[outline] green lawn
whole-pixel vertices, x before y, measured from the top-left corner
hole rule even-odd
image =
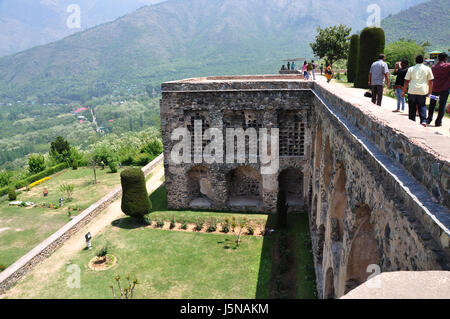
[[[68,169],[52,176],[50,180],[30,190],[29,192],[25,191],[18,195],[17,200],[33,202],[37,204],[43,203],[58,206],[61,195],[58,189],[62,183],[75,184],[75,191],[72,202],[65,202],[63,208],[54,209],[48,208],[38,208],[10,207],[8,200],[0,201],[0,265],[9,266],[69,221],[68,212],[69,206],[73,212],[72,216],[76,215],[97,201],[120,184],[120,177],[118,173],[112,174],[107,170],[97,170],[98,183],[93,185],[93,171],[89,168],[80,168],[76,170]],[[47,197],[43,197],[43,190],[45,186],[49,193]]]
[[[138,279],[140,283],[137,287],[135,298],[231,298],[268,299],[271,295],[271,284],[275,274],[274,253],[278,232],[270,236],[262,237],[244,236],[240,247],[236,247],[234,235],[171,231],[145,227],[136,223],[132,218],[124,217],[115,221],[93,240],[93,249],[80,251],[63,257],[59,256],[60,266],[49,266],[43,271],[32,273],[16,286],[8,297],[21,298],[112,298],[110,286],[118,274],[123,278],[128,274]],[[296,298],[315,298],[315,281],[308,227],[308,218],[306,214],[289,215],[289,224],[288,235],[294,239]],[[164,186],[151,195],[155,211],[150,215],[170,220],[174,215],[176,219],[193,220],[199,217],[207,217],[212,216],[219,219],[233,216],[275,224],[274,215],[201,212],[187,211],[166,211],[167,203]],[[106,245],[109,247],[108,253],[117,257],[117,263],[111,269],[99,272],[89,269],[88,264],[97,251]],[[78,265],[81,270],[81,288],[69,288],[66,283],[70,275],[67,270],[70,265]]]
[[[69,261],[73,264],[79,265],[81,269],[81,288],[68,288],[66,284],[69,274],[66,270],[66,264],[49,277],[44,287],[35,287],[33,283],[34,275],[32,274],[19,284],[19,298],[113,298],[109,285],[113,283],[116,275],[124,277],[128,274],[138,278],[141,284],[136,289],[136,298],[268,298],[271,264],[271,258],[260,259],[262,255],[268,257],[271,253],[272,246],[260,237],[245,237],[239,249],[226,249],[227,244],[233,240],[234,236],[226,235],[174,232],[138,227],[130,227],[133,223],[123,218],[120,223],[113,226],[93,241],[93,251],[82,250]],[[118,258],[117,264],[109,270],[98,272],[91,270],[87,265],[90,259],[95,255],[95,251],[108,242],[109,252]]]

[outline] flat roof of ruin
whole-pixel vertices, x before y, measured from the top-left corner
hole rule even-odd
[[[300,89],[313,91],[316,85],[321,87],[346,102],[358,108],[371,117],[374,121],[394,129],[399,134],[407,136],[413,143],[426,149],[440,159],[445,161],[450,162],[450,120],[444,117],[442,127],[429,127],[425,128],[409,120],[407,116],[407,109],[403,116],[391,112],[396,108],[396,100],[386,97],[383,100],[383,105],[381,108],[371,103],[370,99],[363,96],[365,90],[346,87],[342,84],[336,83],[327,84],[324,77],[317,75],[317,81],[305,81],[302,75],[282,75],[278,74],[272,75],[251,75],[217,76],[190,78],[163,83],[162,88],[162,92],[186,92],[211,90],[215,91],[232,90],[242,90],[246,88],[266,90],[266,85],[259,86],[258,83],[288,84],[285,88],[280,90]],[[215,84],[226,84],[227,82],[232,86],[215,86]],[[232,84],[239,84],[237,87]],[[254,84],[249,86],[245,84]]]
[[[216,76],[204,77],[190,78],[174,81],[167,82],[164,84],[171,84],[194,83],[199,83],[199,84],[203,83],[224,82],[244,82],[253,81],[251,82],[258,81],[298,81],[303,80],[303,75],[299,75],[293,74],[295,75],[249,75],[227,76]]]

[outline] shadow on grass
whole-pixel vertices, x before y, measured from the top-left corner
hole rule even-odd
[[[254,298],[259,299],[279,298],[316,299],[316,288],[314,268],[308,220],[308,214],[306,213],[296,213],[288,215],[287,229],[281,230],[276,228],[276,214],[269,215],[268,225],[276,231],[272,235],[265,235],[262,247],[256,294]],[[280,252],[280,236],[288,237],[288,247],[293,253],[294,262],[281,265]],[[287,282],[286,279],[295,281],[295,283]],[[279,284],[283,281],[284,286]],[[282,289],[280,292],[276,289]],[[285,276],[290,273],[287,278]]]
[[[117,227],[123,229],[128,229],[128,230],[141,228],[145,226],[144,224],[140,222],[133,218],[129,217],[125,217],[113,221],[111,224],[113,227]]]
[[[255,297],[257,299],[270,299],[270,291],[272,276],[272,271],[274,264],[273,256],[274,244],[277,233],[276,231],[272,234],[267,234],[264,236],[261,254],[260,265],[259,269],[257,287]],[[275,228],[276,222],[276,214],[269,214],[267,222],[267,228]]]

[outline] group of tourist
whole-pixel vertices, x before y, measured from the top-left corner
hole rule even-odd
[[[446,63],[448,56],[446,53],[441,53],[436,64],[431,68],[424,64],[424,58],[421,54],[416,57],[416,65],[409,67],[409,61],[405,59],[395,64],[394,75],[396,75],[396,81],[394,87],[397,98],[397,109],[393,112],[399,112],[404,111],[406,102],[405,98],[406,92],[408,95],[409,119],[416,122],[416,114],[418,113],[420,117],[420,124],[426,127],[432,123],[437,100],[439,99],[439,111],[435,123],[436,128],[442,126],[442,120],[445,114],[445,109],[450,90],[450,63]],[[371,67],[369,75],[369,83],[372,93],[372,102],[380,106],[382,102],[384,85],[389,86],[389,70],[386,62],[386,56],[381,54],[378,61],[374,62]],[[427,97],[431,98],[427,117],[426,102]]]
[[[305,80],[309,80],[311,77],[315,82],[316,78],[316,74],[315,74],[317,66],[314,62],[314,60],[310,61],[312,62],[307,62],[305,59],[302,69],[304,77]]]
[[[316,79],[316,71],[318,67],[314,60],[311,60],[311,62],[309,62],[305,60],[303,66],[302,65],[302,70],[304,77],[305,81],[311,79],[315,81]],[[331,67],[328,63],[325,70],[325,75],[327,78],[328,82],[330,82],[332,77],[332,72]],[[295,62],[290,63],[289,61],[286,68],[286,65],[282,65],[281,69],[282,71],[291,70],[295,70]],[[324,71],[324,67],[321,63],[320,68],[321,75],[323,75]]]

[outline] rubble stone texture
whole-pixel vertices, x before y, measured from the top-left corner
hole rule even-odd
[[[366,111],[371,102],[348,102],[346,97],[325,84],[301,80],[298,76],[279,75],[273,76],[216,77],[190,79],[162,84],[161,119],[164,148],[164,159],[169,208],[174,209],[206,208],[219,211],[266,212],[275,213],[278,190],[287,190],[289,205],[293,211],[305,206],[309,214],[318,293],[321,298],[339,298],[360,285],[376,272],[450,270],[450,187],[450,164],[445,152],[428,148],[421,142],[399,132]],[[172,140],[171,135],[176,128],[184,127],[193,133],[194,122],[201,119],[206,125],[202,132],[209,128],[220,128],[226,141],[226,128],[280,129],[279,151],[280,155],[279,171],[269,175],[261,174],[261,163],[253,163],[248,156],[245,163],[214,163],[196,162],[176,164],[171,157],[171,151],[178,140]],[[204,148],[210,143],[207,139],[195,146]],[[437,135],[435,139],[449,139]]]

